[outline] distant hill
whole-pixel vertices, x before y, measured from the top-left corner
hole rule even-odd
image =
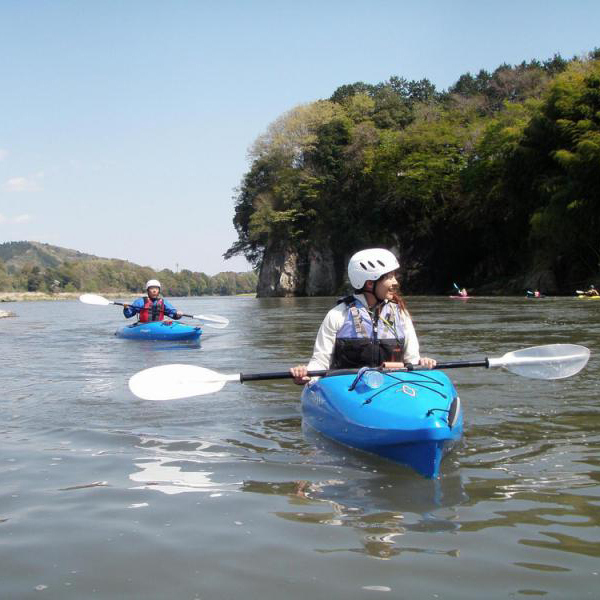
[[[175,296],[221,295],[233,295],[243,293],[252,293],[256,291],[257,275],[252,271],[245,273],[224,272],[213,276],[185,269],[177,273],[167,269],[158,271],[119,259],[108,259],[44,243],[23,241],[0,243],[0,292],[26,291],[33,292],[98,292],[102,293],[117,292],[141,293],[147,279],[158,278],[162,283],[164,295]]]
[[[4,261],[5,265],[21,269],[26,265],[37,266],[41,268],[50,267],[56,267],[65,262],[79,260],[89,260],[98,259],[99,257],[74,250],[64,248],[43,243],[26,241],[20,241],[18,242],[6,242],[0,244],[0,260]]]

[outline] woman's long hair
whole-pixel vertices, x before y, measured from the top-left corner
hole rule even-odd
[[[405,302],[399,292],[399,285],[398,288],[393,291],[393,296],[391,301],[397,304],[402,312],[408,313]],[[365,294],[364,286],[362,290],[354,290],[354,294]],[[384,274],[378,279],[374,281],[376,286],[379,281],[388,274]]]
[[[397,304],[402,312],[406,312],[408,314],[407,308],[403,298],[402,298],[398,292],[394,292],[393,297],[391,301]]]

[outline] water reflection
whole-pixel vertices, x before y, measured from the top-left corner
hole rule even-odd
[[[352,477],[317,481],[304,480],[281,482],[245,481],[241,491],[263,494],[275,494],[287,497],[294,510],[275,512],[278,517],[285,520],[307,525],[319,525],[349,527],[358,531],[361,543],[360,547],[317,549],[321,553],[342,552],[358,552],[380,559],[388,559],[404,552],[426,552],[456,555],[456,550],[441,550],[434,548],[412,548],[403,544],[403,536],[410,532],[433,533],[455,531],[459,527],[456,508],[467,500],[460,476],[453,475],[436,480],[425,479],[411,474],[404,476],[393,468],[388,473],[371,472]],[[341,475],[348,476],[347,469]]]
[[[217,449],[211,442],[194,440],[170,440],[154,437],[141,437],[138,447],[154,452],[156,456],[145,456],[135,459],[134,466],[139,470],[129,475],[130,480],[141,484],[130,489],[148,489],[168,494],[176,494],[188,492],[200,492],[215,495],[225,492],[237,491],[242,482],[219,482],[214,470],[206,470],[202,469],[208,464],[218,463],[230,459],[231,455],[227,452]]]
[[[175,461],[169,457],[158,457],[154,458],[142,458],[134,465],[141,470],[129,475],[130,480],[141,484],[130,489],[149,489],[167,494],[176,494],[188,492],[200,492],[214,494],[238,490],[240,483],[234,483],[213,481],[214,472],[197,470],[197,465],[189,461]]]

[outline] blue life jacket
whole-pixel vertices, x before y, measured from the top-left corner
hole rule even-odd
[[[348,306],[344,322],[337,333],[334,348],[331,369],[358,368],[365,366],[376,367],[387,361],[402,362],[405,343],[405,334],[403,322],[398,305],[392,302],[386,301],[378,305],[371,311],[352,295],[340,300]]]

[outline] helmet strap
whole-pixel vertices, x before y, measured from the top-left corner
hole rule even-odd
[[[363,289],[361,290],[365,297],[369,306],[374,306],[380,303],[382,301],[376,296],[375,291],[377,281],[372,280],[368,280],[363,287]],[[373,285],[369,286],[368,285],[370,281]],[[368,286],[371,289],[367,289]]]

